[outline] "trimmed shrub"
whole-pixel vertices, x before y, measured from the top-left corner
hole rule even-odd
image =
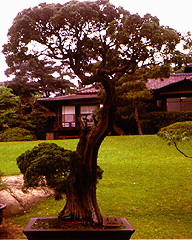
[[[47,185],[52,188],[59,192],[63,193],[63,189],[65,192],[65,187],[67,183],[70,172],[71,167],[75,167],[80,161],[80,157],[75,151],[66,150],[54,143],[40,143],[31,150],[29,150],[22,154],[17,158],[17,164],[22,174],[24,174],[25,187],[27,188],[32,187],[36,187],[42,185]]]
[[[36,137],[32,134],[31,133],[31,132],[23,128],[15,127],[17,128],[9,128],[6,130],[0,133],[0,141],[3,142],[20,141],[25,141],[36,140]]]
[[[163,139],[167,141],[172,141],[170,140],[177,142],[177,141],[189,139],[192,135],[192,121],[186,121],[184,122],[178,122],[170,125],[161,129],[160,130],[157,135]]]
[[[55,194],[56,200],[61,199],[62,195],[66,190],[66,186],[75,180],[73,175],[70,174],[75,172],[82,167],[82,160],[79,154],[75,151],[67,150],[61,147],[54,143],[49,143],[45,142],[39,144],[32,149],[27,151],[19,156],[16,160],[17,160],[17,164],[21,172],[24,176],[24,187],[27,188],[41,186],[48,186],[55,190],[56,196]],[[97,173],[97,180],[101,179],[103,171],[98,166]]]

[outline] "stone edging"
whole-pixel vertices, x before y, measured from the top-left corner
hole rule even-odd
[[[46,187],[40,187],[35,189],[29,190],[25,193],[22,191],[23,181],[23,175],[19,175],[15,176],[11,176],[3,177],[2,180],[4,184],[5,182],[6,188],[7,189],[0,191],[0,203],[2,204],[6,204],[7,206],[3,213],[4,217],[9,217],[23,214],[26,210],[30,209],[31,207],[35,205],[44,198],[46,198],[53,195],[53,191]]]

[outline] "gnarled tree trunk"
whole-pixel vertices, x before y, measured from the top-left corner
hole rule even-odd
[[[100,77],[103,79],[102,83],[106,93],[106,98],[103,107],[100,120],[98,124],[87,135],[83,134],[80,138],[77,148],[77,152],[82,156],[82,162],[76,171],[72,172],[70,176],[72,180],[70,185],[67,190],[67,202],[63,210],[60,214],[60,218],[80,219],[91,224],[97,223],[102,225],[102,216],[99,208],[97,202],[96,194],[97,172],[97,159],[99,148],[102,142],[113,126],[115,115],[114,113],[115,109],[115,87],[113,82],[108,78],[103,75]]]

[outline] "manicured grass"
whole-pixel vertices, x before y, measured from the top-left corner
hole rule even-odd
[[[98,195],[101,208],[104,215],[118,216],[122,216],[127,218],[136,230],[132,238],[192,238],[192,231],[191,227],[192,221],[192,160],[183,157],[172,147],[167,146],[162,140],[155,136],[131,136],[127,137],[115,137],[107,139],[101,149],[99,158],[101,163],[101,167],[105,170],[104,178],[100,184],[101,186],[98,190]],[[111,145],[115,150],[110,149]]]
[[[104,216],[119,216],[127,218],[136,231],[131,238],[149,238],[153,239],[162,238],[166,238],[187,239],[192,238],[192,231],[191,227],[192,223],[192,160],[181,155],[172,147],[167,146],[165,142],[156,136],[118,136],[116,137],[107,137],[101,147],[98,158],[99,164],[104,171],[104,175],[98,186],[98,197],[99,205]],[[52,198],[42,202],[24,215],[13,219],[14,223],[24,226],[31,217],[40,217],[57,216],[57,213],[63,209],[64,201],[57,202]],[[38,142],[27,142],[23,143],[11,143],[15,149],[13,152],[21,153],[28,148],[32,148]],[[64,140],[60,141],[56,141],[57,144],[73,150],[76,146],[77,140]],[[192,145],[187,145],[185,150],[190,150]],[[15,164],[13,159],[12,167]],[[0,144],[0,149],[4,146]],[[18,148],[22,145],[22,149]]]

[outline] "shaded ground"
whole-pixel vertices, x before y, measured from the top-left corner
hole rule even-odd
[[[6,239],[14,239],[21,238],[23,235],[23,229],[20,227],[4,220],[2,224],[1,226],[0,224],[0,238],[1,240]]]

